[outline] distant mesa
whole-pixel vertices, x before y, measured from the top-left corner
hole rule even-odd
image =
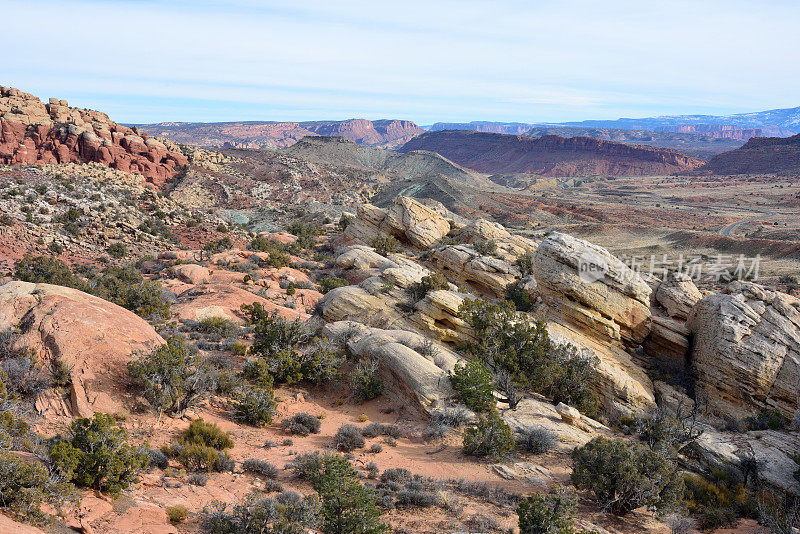
[[[400,148],[401,152],[420,150],[433,151],[458,164],[487,174],[508,173],[525,173],[546,176],[576,176],[609,175],[617,176],[662,175],[692,170],[704,164],[702,160],[672,150],[647,146],[629,145],[586,137],[566,138],[549,134],[539,138],[468,131],[441,130],[426,133],[413,139]]]
[[[97,162],[119,170],[143,175],[147,180],[159,186],[177,173],[180,167],[187,164],[187,158],[179,151],[169,148],[163,143],[133,129],[114,123],[105,113],[68,106],[67,101],[51,98],[47,104],[42,103],[37,97],[10,87],[0,87],[0,163],[9,164],[87,163]]]
[[[763,137],[750,139],[745,145],[738,149],[717,155],[696,172],[720,175],[749,174],[800,173],[800,134],[788,138],[772,137]]]
[[[173,123],[175,122],[137,125],[138,129],[153,135],[167,138],[175,142],[210,148],[226,148],[277,149],[292,146],[304,137],[315,136],[343,136],[363,146],[386,148],[394,148],[403,144],[415,136],[425,131],[412,122],[404,120],[382,120],[350,119],[341,121],[271,122]]]

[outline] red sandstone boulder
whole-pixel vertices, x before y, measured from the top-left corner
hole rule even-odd
[[[58,359],[71,368],[72,385],[67,399],[56,390],[51,390],[36,402],[37,410],[53,415],[90,417],[95,411],[116,413],[124,410],[123,386],[127,381],[127,363],[139,353],[148,351],[165,342],[144,319],[117,305],[74,289],[60,286],[13,281],[0,287],[0,330],[19,328],[20,336],[15,342],[16,349],[26,348],[33,351],[47,369]]]

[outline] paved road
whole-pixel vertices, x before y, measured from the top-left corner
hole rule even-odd
[[[719,233],[722,236],[732,236],[732,233],[738,229],[741,225],[755,221],[759,220],[768,219],[776,216],[776,212],[764,212],[758,216],[741,220],[727,225],[722,228]]]

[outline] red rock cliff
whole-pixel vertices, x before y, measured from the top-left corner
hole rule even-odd
[[[51,98],[48,104],[42,103],[37,97],[14,88],[0,87],[0,163],[11,164],[83,163],[97,162],[119,170],[143,175],[149,181],[161,185],[187,163],[187,158],[181,153],[169,150],[164,144],[133,129],[122,126],[110,120],[106,114],[90,110],[69,107],[67,101]]]

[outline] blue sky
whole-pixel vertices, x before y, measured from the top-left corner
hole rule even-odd
[[[545,122],[694,113],[721,114],[800,106],[800,1],[679,0],[663,1],[544,1],[406,0],[402,2],[306,0],[284,2],[245,0],[95,0],[0,0],[3,28],[0,34],[0,84],[17,87],[45,99],[52,96],[69,99],[71,105],[103,110],[120,122],[343,119],[352,117],[409,119],[418,122],[485,120]]]

